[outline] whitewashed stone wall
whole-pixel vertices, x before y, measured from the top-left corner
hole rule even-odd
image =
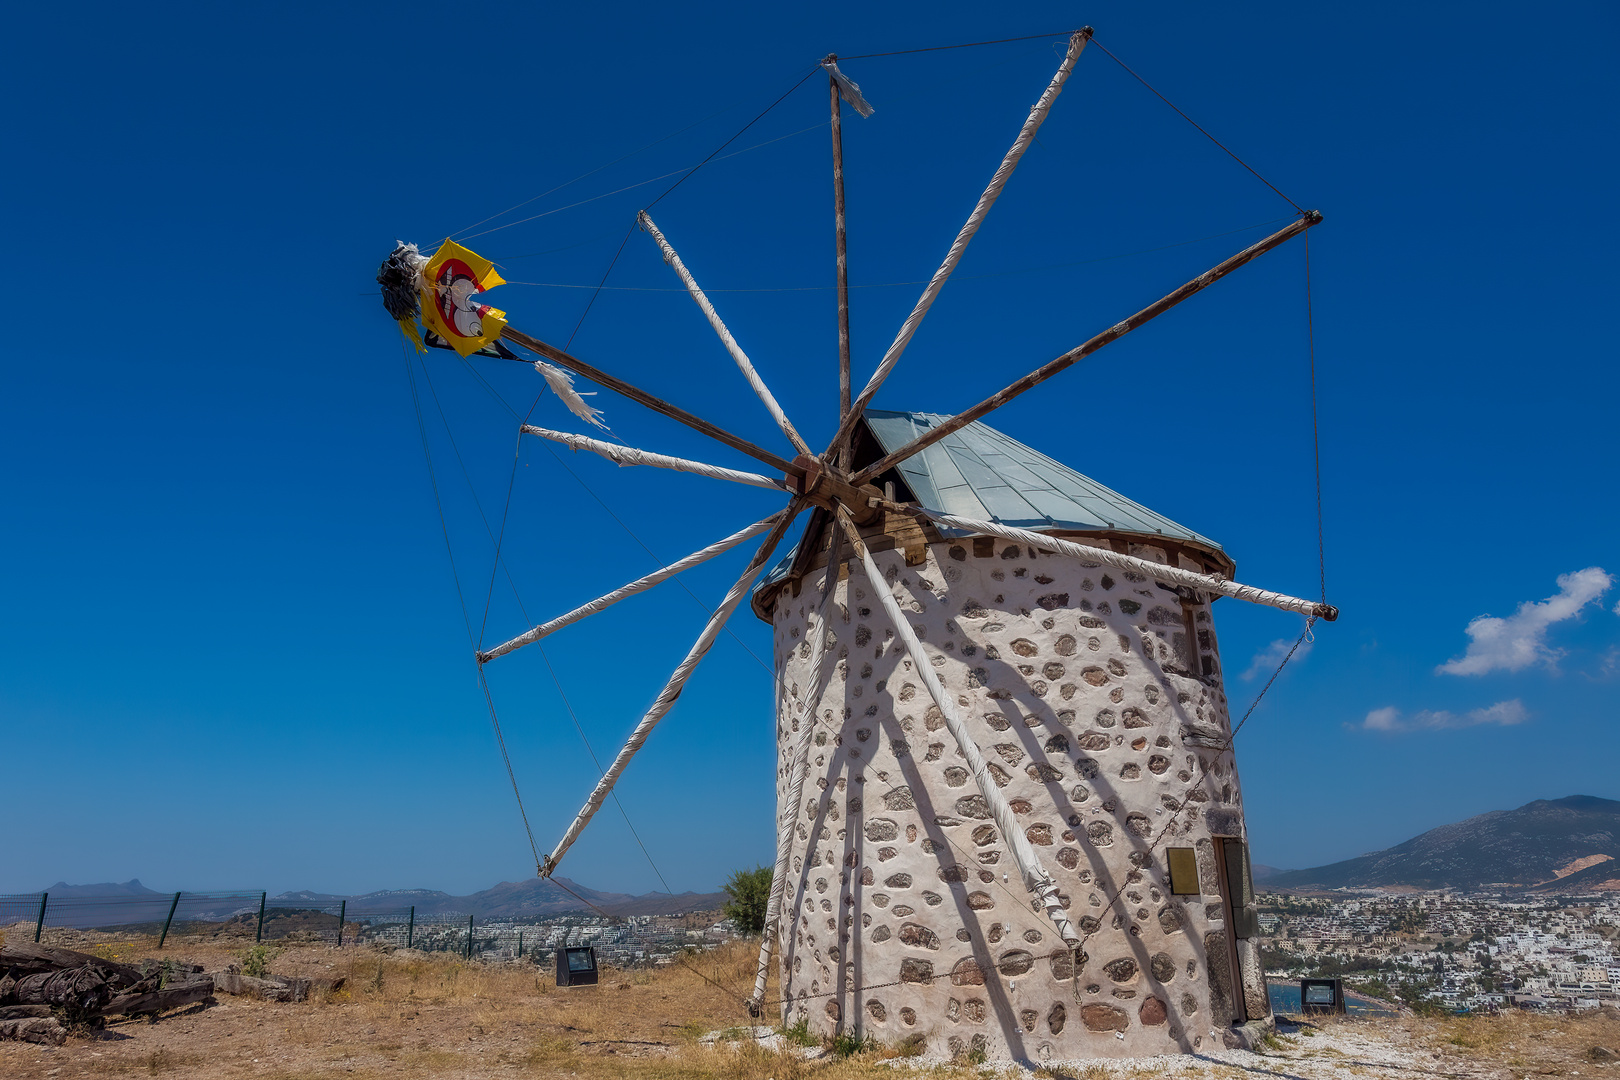
[[[795,835],[779,944],[785,1020],[807,1019],[814,1031],[858,1030],[888,1044],[921,1033],[932,1051],[1034,1060],[1188,1052],[1220,1044],[1232,1011],[1220,988],[1241,986],[1230,977],[1211,836],[1243,834],[1239,787],[1230,754],[1216,754],[1230,727],[1210,612],[1197,606],[1190,641],[1179,596],[1137,576],[983,538],[929,545],[925,563],[908,568],[899,549],[875,555],[946,688],[957,700],[1005,795],[1088,939],[1078,971],[1048,919],[1036,910],[947,730],[900,646],[857,561],[837,588],[803,801],[792,813]],[[781,592],[772,611],[781,694],[778,712],[778,802],[786,801],[798,699],[816,684],[806,632],[819,594],[808,586],[799,597]],[[1172,897],[1163,855],[1165,845],[1196,847],[1205,896]],[[1247,994],[1251,1015],[1269,1012],[1253,950],[1239,961],[1252,969],[1259,992]],[[1132,554],[1164,562],[1162,549],[1132,545]],[[1202,757],[1209,774],[1195,785]]]

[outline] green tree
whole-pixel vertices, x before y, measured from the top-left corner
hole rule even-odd
[[[758,934],[764,928],[773,871],[771,867],[757,866],[753,869],[735,871],[729,880],[722,888],[729,898],[723,906],[722,911],[724,916],[733,920],[745,934]]]

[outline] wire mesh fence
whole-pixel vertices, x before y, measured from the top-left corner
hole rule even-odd
[[[422,912],[413,906],[385,907],[320,898],[269,897],[265,891],[225,890],[120,896],[0,894],[0,929],[12,940],[80,946],[106,934],[155,938],[159,950],[183,942],[209,942],[236,949],[257,943],[351,946],[375,944],[484,959],[531,959],[545,964],[561,946],[595,946],[602,961],[625,966],[654,963],[683,947],[712,947],[711,934],[696,933],[675,921],[645,917],[623,919],[555,918],[543,921],[480,919],[462,912]]]

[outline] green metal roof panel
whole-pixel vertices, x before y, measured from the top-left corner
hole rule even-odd
[[[1017,527],[1035,529],[1111,530],[1162,535],[1219,551],[1219,544],[1153,511],[984,424],[975,421],[901,463],[897,468],[921,505],[968,517],[982,518]],[[868,410],[864,418],[886,454],[898,449],[949,417],[931,413]]]
[[[978,421],[952,433],[895,467],[921,505],[944,512],[1034,530],[1115,531],[1163,536],[1222,552],[1220,545]],[[949,417],[941,414],[867,409],[863,418],[885,453],[893,452]],[[755,591],[783,579],[796,553],[796,546],[763,577]]]

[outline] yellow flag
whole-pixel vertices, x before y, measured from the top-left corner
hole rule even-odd
[[[424,276],[426,289],[422,297],[422,318],[425,326],[448,342],[461,356],[467,356],[499,339],[506,324],[505,312],[477,302],[479,294],[504,282],[489,261],[448,239],[428,262]]]

